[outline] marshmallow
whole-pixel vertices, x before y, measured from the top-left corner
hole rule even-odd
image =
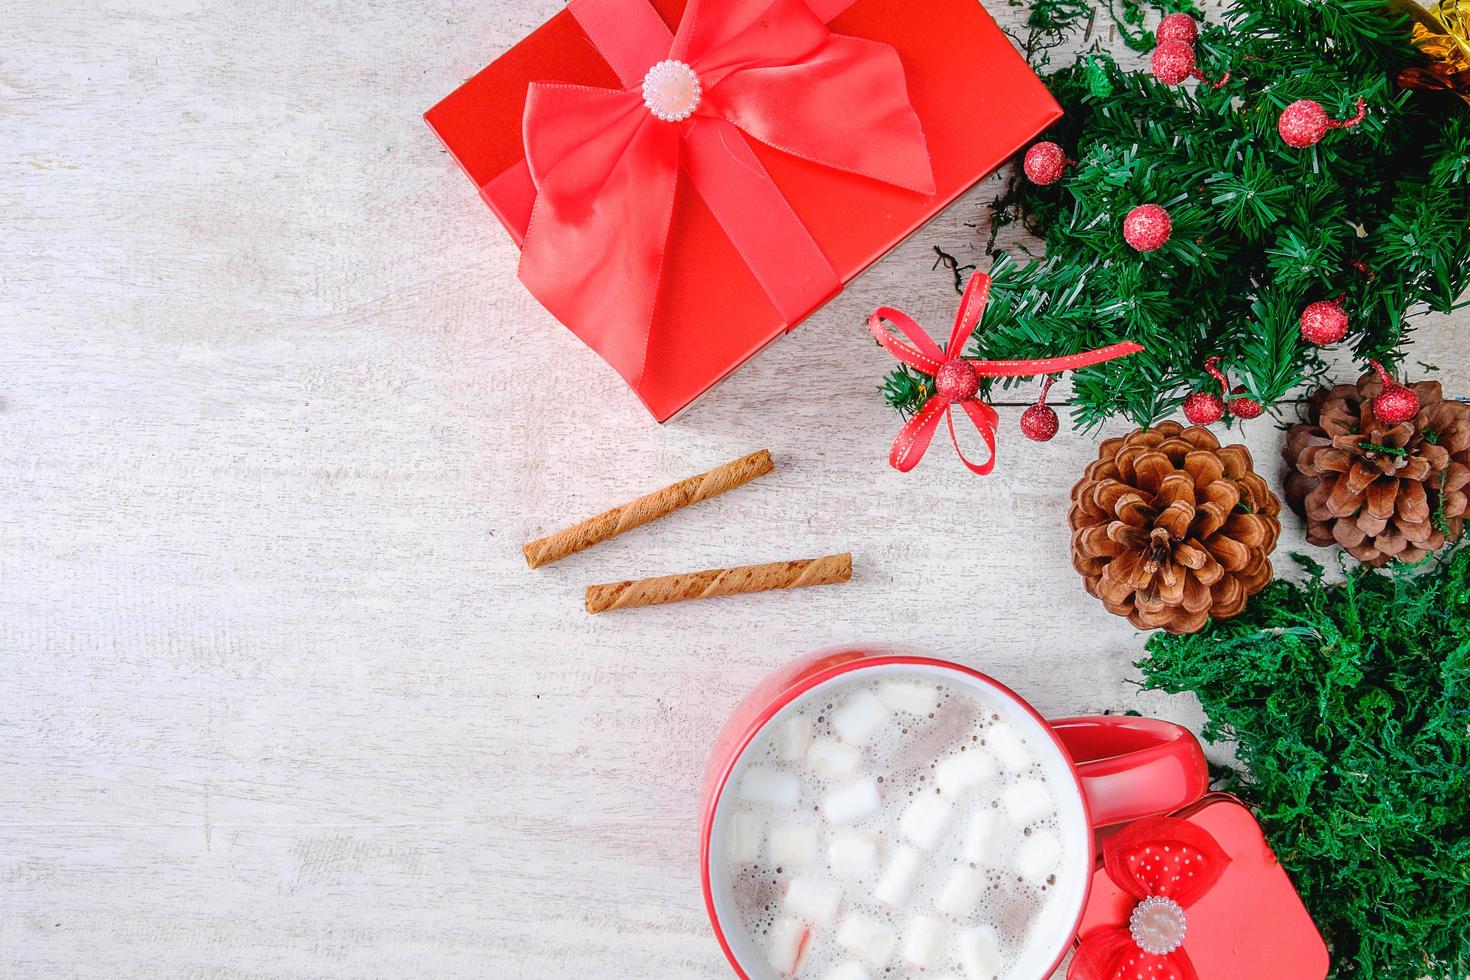
[[[768,843],[770,859],[774,865],[785,867],[804,867],[816,861],[819,855],[819,844],[817,827],[807,825],[781,825],[771,827]]]
[[[847,962],[836,967],[824,975],[823,980],[872,980],[872,976],[868,970],[860,964],[855,962]]]
[[[924,715],[934,711],[938,704],[939,692],[935,685],[922,682],[913,682],[890,680],[879,684],[877,695],[884,705],[892,710]]]
[[[763,838],[763,823],[759,816],[751,811],[742,810],[731,813],[727,841],[729,860],[733,863],[754,863],[758,858]]]
[[[842,891],[835,883],[805,877],[795,877],[788,885],[785,902],[788,911],[801,919],[819,925],[829,925],[835,921],[837,911],[842,899]]]
[[[832,728],[846,741],[856,745],[865,745],[887,722],[889,711],[874,693],[867,690],[859,690],[831,713]]]
[[[806,762],[809,768],[820,774],[831,776],[847,776],[856,770],[861,760],[861,753],[856,749],[831,739],[818,739],[812,743],[806,754]]]
[[[838,944],[851,952],[871,967],[881,969],[888,961],[892,955],[896,940],[893,928],[879,921],[853,912],[845,918],[838,930],[836,940]]]
[[[1034,884],[1040,884],[1057,866],[1062,854],[1062,847],[1056,835],[1047,830],[1034,830],[1030,836],[1024,839],[1017,851],[1015,862],[1016,868],[1020,875]]]
[[[987,807],[975,813],[967,829],[962,845],[962,854],[966,860],[988,866],[993,866],[998,862],[1005,820],[999,811],[993,808]]]
[[[1006,788],[1001,796],[1006,812],[1016,824],[1029,824],[1054,812],[1055,805],[1049,790],[1044,782],[1038,779],[1029,779],[1020,781]]]
[[[919,915],[911,919],[904,931],[901,949],[902,958],[906,963],[925,970],[932,965],[942,941],[944,926],[939,920],[927,915]]]
[[[881,804],[876,782],[870,777],[864,777],[828,795],[821,804],[821,811],[829,822],[840,825],[851,823],[876,812]]]
[[[854,831],[846,831],[835,834],[828,847],[827,854],[829,867],[836,873],[852,878],[865,877],[874,873],[877,869],[877,844],[870,835]]]
[[[800,761],[805,755],[812,740],[813,722],[808,716],[797,715],[788,719],[777,728],[775,737],[778,757],[783,761],[791,762]]]
[[[938,763],[935,774],[937,786],[946,798],[958,799],[977,786],[991,779],[996,775],[997,767],[993,757],[986,751],[977,748],[955,754]]]
[[[799,795],[799,783],[795,774],[758,766],[749,766],[743,775],[739,787],[739,798],[751,802],[791,809],[797,804]]]
[[[1002,960],[998,946],[998,935],[992,926],[984,924],[964,930],[959,934],[958,941],[961,965],[968,980],[996,980],[1002,965]]]
[[[784,917],[775,922],[770,930],[768,940],[768,954],[771,965],[780,973],[792,977],[799,971],[810,937],[810,930],[808,926],[794,918]]]
[[[917,877],[921,861],[921,853],[912,847],[901,846],[891,855],[874,890],[875,897],[885,904],[894,907],[901,907],[909,900]]]
[[[974,911],[987,884],[985,876],[982,871],[965,866],[958,866],[952,869],[940,891],[935,907],[942,913],[955,916],[966,916]]]
[[[921,849],[932,850],[942,839],[947,831],[953,810],[952,805],[937,795],[922,791],[908,806],[900,817],[899,828],[904,837]]]
[[[1021,737],[1011,725],[1002,721],[997,721],[985,731],[986,745],[994,754],[1002,770],[1008,772],[1020,771],[1030,766],[1033,760],[1033,756]]]

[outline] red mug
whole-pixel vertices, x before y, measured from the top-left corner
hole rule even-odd
[[[721,731],[707,763],[702,797],[700,862],[704,901],[716,937],[736,974],[743,979],[772,976],[763,953],[741,927],[727,875],[714,842],[722,839],[725,791],[747,748],[766,727],[806,695],[860,671],[927,673],[989,693],[988,703],[1028,736],[1057,792],[1058,826],[1074,857],[1058,872],[1054,895],[1031,933],[1033,938],[1010,974],[1015,977],[1049,978],[1068,952],[1087,901],[1096,858],[1095,829],[1179,809],[1200,799],[1208,789],[1208,767],[1197,739],[1186,729],[1164,721],[1130,716],[1100,716],[1046,721],[1023,699],[991,677],[956,663],[888,649],[865,648],[818,652],[801,657],[767,676],[740,702]]]

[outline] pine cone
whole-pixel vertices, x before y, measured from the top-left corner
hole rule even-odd
[[[1374,419],[1371,402],[1383,389],[1376,375],[1366,374],[1355,384],[1317,390],[1308,403],[1307,421],[1290,428],[1283,454],[1287,465],[1286,498],[1291,507],[1306,518],[1308,542],[1321,546],[1340,545],[1365,565],[1381,566],[1392,560],[1417,562],[1462,534],[1470,479],[1470,405],[1444,401],[1439,382],[1422,382],[1411,385],[1422,407],[1415,419],[1389,427]]]
[[[1071,512],[1073,562],[1089,593],[1101,599],[1105,607],[1141,628],[1162,628],[1174,634],[1201,630],[1210,617],[1228,618],[1241,613],[1248,597],[1260,591],[1273,578],[1269,558],[1280,533],[1280,502],[1253,468],[1251,456],[1243,445],[1221,446],[1209,430],[1168,421],[1101,443],[1098,459],[1089,465],[1082,480],[1073,488]]]

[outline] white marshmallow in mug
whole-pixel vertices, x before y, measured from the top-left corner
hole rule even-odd
[[[862,754],[856,749],[832,739],[818,739],[812,742],[806,753],[806,762],[808,767],[817,773],[830,776],[846,776],[856,771],[862,760]]]
[[[1033,755],[1013,726],[1003,721],[995,721],[986,732],[986,745],[993,753],[1001,769],[1006,772],[1017,772],[1028,768],[1034,760]]]
[[[935,769],[935,781],[942,795],[950,799],[958,799],[973,789],[994,778],[997,773],[997,766],[992,754],[978,749],[960,752],[939,762]]]
[[[800,790],[799,781],[795,774],[760,766],[749,766],[740,780],[739,797],[747,801],[784,808],[791,808],[797,805]]]
[[[852,878],[866,877],[877,871],[878,859],[877,843],[870,834],[857,831],[842,831],[833,835],[827,850],[828,865],[837,874]]]
[[[939,699],[939,691],[936,685],[920,681],[887,680],[879,684],[877,691],[878,698],[891,710],[926,716],[937,708]]]
[[[802,824],[784,824],[771,827],[768,842],[770,861],[778,866],[805,867],[816,862],[820,856],[819,835],[816,827]]]
[[[834,921],[843,896],[841,888],[832,882],[806,877],[795,877],[788,886],[785,903],[787,910],[803,920],[819,925],[831,925]]]
[[[823,814],[829,822],[838,825],[849,824],[877,812],[881,805],[881,800],[875,780],[870,777],[865,777],[849,784],[827,796],[820,805]]]
[[[849,913],[839,927],[836,937],[837,944],[851,952],[870,967],[881,969],[891,957],[896,943],[896,937],[893,929],[883,922],[858,913]]]
[[[905,928],[902,939],[901,954],[904,961],[908,964],[921,969],[926,969],[932,966],[942,943],[945,926],[940,920],[928,915],[917,915],[912,918]]]
[[[856,745],[865,745],[888,723],[889,711],[876,694],[867,690],[858,690],[831,713],[832,729],[847,742]]]

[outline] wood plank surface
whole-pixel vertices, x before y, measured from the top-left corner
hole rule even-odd
[[[882,302],[947,325],[955,298],[931,264],[933,243],[970,255],[993,183],[982,185],[676,422],[655,427],[618,379],[533,302],[513,277],[517,253],[419,117],[422,110],[558,9],[554,0],[464,0],[56,2],[13,0],[0,20],[0,531],[0,971],[6,977],[720,977],[728,972],[705,924],[696,865],[698,787],[707,749],[729,709],[762,674],[807,649],[862,639],[909,644],[989,671],[1054,716],[1130,708],[1198,725],[1191,699],[1139,695],[1132,666],[1145,638],[1086,596],[1069,564],[1065,503],[1098,438],[1067,432],[1042,447],[1019,438],[1016,407],[1002,407],[1001,465],[988,480],[968,475],[942,444],[908,477],[885,465],[897,421],[874,390],[890,359],[865,337],[864,315]],[[585,584],[851,550],[851,584],[588,616],[580,601]],[[773,475],[544,569],[528,571],[520,545],[617,503],[764,446],[777,460]],[[1463,317],[1426,319],[1417,349],[1456,393],[1470,392]],[[1248,426],[1246,442],[1273,475],[1281,436],[1268,418]],[[1288,516],[1281,556],[1303,544],[1297,520]],[[1018,25],[1025,9],[993,4],[996,16]]]

